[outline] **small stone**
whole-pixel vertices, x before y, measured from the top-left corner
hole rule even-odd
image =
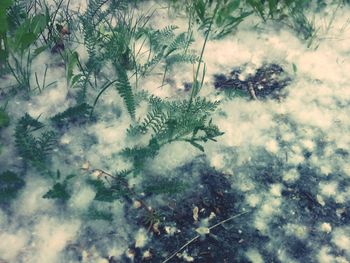
[[[89,161],[88,163],[87,161],[83,163],[82,168],[83,170],[88,171],[90,167]]]
[[[148,250],[147,250],[143,253],[143,257],[141,257],[145,260],[150,260],[152,257],[152,255],[150,251]]]
[[[216,216],[217,215],[213,212],[211,212],[209,216],[209,220],[211,220],[215,218]]]
[[[332,227],[331,227],[330,223],[322,223],[321,226],[321,231],[322,231],[328,234],[329,233],[332,231]]]
[[[194,207],[193,212],[193,218],[195,222],[198,222],[198,217],[199,209],[196,205],[196,207]]]
[[[102,171],[98,170],[94,170],[96,171],[93,171],[92,176],[95,178],[99,179],[102,175],[103,174]]]
[[[196,229],[196,232],[201,235],[209,234],[210,233],[210,229],[206,227],[200,227]]]
[[[131,259],[133,259],[135,256],[135,251],[131,249],[128,249],[126,253],[127,257]]]
[[[136,200],[133,202],[133,207],[136,209],[140,208],[142,205],[140,201]]]

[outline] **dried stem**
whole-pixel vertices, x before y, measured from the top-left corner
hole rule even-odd
[[[200,236],[201,235],[198,235],[196,236],[184,244],[184,245],[162,262],[162,263],[166,263],[167,262],[175,256],[185,248],[192,243],[197,240]],[[248,210],[247,212],[243,212],[239,214],[235,215],[220,222],[210,227],[209,230],[211,230],[227,222],[236,218],[249,212]]]

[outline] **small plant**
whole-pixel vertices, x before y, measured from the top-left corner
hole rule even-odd
[[[10,122],[10,119],[6,111],[4,110],[6,109],[0,108],[0,129],[8,126]]]
[[[71,174],[67,176],[66,177],[62,182],[61,179],[61,174],[59,170],[57,170],[55,181],[55,182],[52,188],[48,192],[43,195],[43,198],[50,199],[58,199],[64,201],[68,200],[70,198],[70,194],[68,189],[69,181],[76,176],[75,174]]]
[[[133,159],[135,169],[138,171],[143,168],[144,164],[148,158],[153,158],[157,155],[160,148],[165,145],[170,143],[183,141],[189,143],[203,152],[205,148],[200,144],[210,140],[215,141],[217,137],[223,134],[212,122],[209,115],[217,108],[219,102],[211,102],[201,98],[196,98],[188,108],[188,100],[176,102],[168,102],[156,97],[150,97],[150,103],[151,111],[142,122],[137,125],[130,127],[128,132],[130,136],[151,134],[152,137],[147,146],[136,146],[132,148],[127,148],[122,152],[122,156]]]
[[[18,85],[18,89],[23,90],[31,91],[30,83],[31,67],[32,62],[45,48],[40,47],[32,51],[30,47],[35,44],[37,40],[47,26],[49,21],[48,14],[39,14],[31,17],[30,16],[25,20],[21,24],[16,30],[13,34],[13,37],[4,39],[4,42],[6,42],[5,46],[7,47],[6,52],[8,59],[7,66],[17,81]]]
[[[212,38],[219,39],[233,32],[241,22],[243,22],[245,18],[253,13],[250,11],[245,11],[241,6],[241,0],[233,0],[219,1],[215,2],[208,0],[196,0],[193,4],[193,10],[196,15],[200,25],[200,29],[204,30],[204,32],[210,31],[212,26]]]
[[[21,188],[23,188],[25,184],[24,180],[15,173],[11,171],[6,171],[0,174],[0,206],[8,204],[9,202],[17,196],[19,190],[20,192]]]
[[[28,161],[32,164],[38,168],[42,169],[46,169],[46,163],[48,159],[49,154],[53,149],[56,143],[56,135],[53,131],[49,130],[43,131],[41,134],[37,135],[38,131],[44,129],[44,124],[37,119],[35,119],[26,113],[18,122],[15,129],[15,143],[19,154],[24,160]]]
[[[55,115],[49,119],[56,125],[59,126],[70,123],[80,122],[85,120],[88,119],[92,107],[86,103],[83,103],[70,107],[64,111]]]

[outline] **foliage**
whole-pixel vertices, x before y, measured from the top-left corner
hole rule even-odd
[[[197,0],[193,1],[193,5],[192,9],[196,16],[200,24],[200,29],[204,29],[204,32],[210,31],[211,23],[213,23],[212,38],[217,39],[222,38],[236,29],[239,24],[248,16],[253,13],[250,11],[245,11],[243,7],[240,7],[242,1],[238,0],[232,0],[220,1],[214,2],[210,0]]]
[[[156,97],[150,97],[150,106],[151,110],[144,119],[138,124],[130,127],[128,131],[129,136],[144,135],[151,132],[151,138],[147,146],[136,146],[132,148],[127,148],[123,150],[122,155],[133,160],[135,169],[137,170],[142,169],[145,162],[148,158],[153,158],[157,155],[160,148],[166,144],[178,141],[182,141],[187,142],[201,151],[204,151],[204,147],[200,144],[210,140],[215,141],[218,136],[222,135],[217,126],[213,124],[210,118],[211,113],[217,108],[219,102],[212,102],[200,97],[195,98],[192,104],[189,105],[187,100],[168,102]]]
[[[115,85],[117,90],[119,94],[123,99],[126,106],[128,112],[132,118],[133,120],[135,117],[135,110],[136,112],[135,105],[135,99],[133,93],[132,88],[129,81],[126,70],[122,67],[117,66],[116,69],[117,77],[118,77],[117,81]]]
[[[304,39],[312,40],[317,30],[313,22],[306,14],[305,8],[310,6],[310,1],[302,0],[222,0],[218,1],[206,0],[194,0],[184,5],[189,15],[188,30],[180,33],[176,25],[168,25],[163,28],[153,28],[148,22],[153,13],[136,14],[130,1],[122,0],[116,1],[90,0],[84,13],[78,15],[76,29],[81,31],[88,54],[88,61],[81,60],[73,45],[63,45],[62,32],[63,26],[55,19],[63,1],[55,2],[57,10],[52,10],[44,4],[34,10],[25,1],[9,0],[1,0],[0,8],[0,70],[5,69],[14,76],[20,89],[31,91],[31,64],[39,54],[50,47],[52,52],[61,56],[66,70],[67,86],[79,89],[76,100],[77,104],[54,116],[50,120],[55,127],[87,119],[107,89],[114,87],[122,99],[126,109],[132,120],[132,124],[128,130],[129,140],[141,141],[145,138],[146,143],[132,144],[120,152],[120,156],[130,159],[133,165],[129,170],[98,180],[87,180],[96,192],[95,201],[111,202],[123,198],[135,198],[136,195],[128,185],[128,174],[140,175],[150,159],[156,157],[162,147],[171,143],[186,142],[204,153],[204,144],[209,141],[214,141],[223,134],[213,122],[212,117],[219,104],[199,96],[206,72],[203,56],[208,39],[220,39],[235,31],[239,25],[249,16],[254,13],[261,17],[264,22],[270,19],[286,24],[301,34]],[[52,130],[45,128],[43,123],[26,113],[18,122],[15,129],[15,142],[19,155],[37,168],[46,169],[50,154],[56,144],[56,133]],[[142,78],[159,69],[164,70],[162,84],[163,85],[167,72],[178,65],[177,63],[194,63],[192,88],[190,97],[184,100],[171,101],[148,95],[141,90]],[[177,193],[188,187],[182,181],[165,178],[145,182],[142,190],[147,194]],[[69,200],[71,193],[71,174],[61,181],[59,172],[53,186],[42,198]],[[19,188],[24,185],[23,180],[11,172],[4,172],[1,176],[1,199],[4,193],[10,197],[15,191],[15,186]],[[196,55],[190,48],[194,41],[193,27],[196,21],[205,36],[200,55]],[[149,100],[148,111],[144,117],[136,121],[137,106],[141,100]],[[110,220],[112,216],[93,209],[85,215],[89,218]],[[9,117],[5,110],[0,109],[0,128],[9,126]],[[39,91],[52,84],[45,85],[47,66],[41,84],[35,72],[36,81]],[[244,96],[237,90],[231,89],[229,96]],[[67,12],[66,16],[75,19]]]
[[[127,189],[126,185],[119,180],[116,179],[112,181],[114,182],[109,181],[97,180],[88,180],[87,182],[92,186],[93,186],[96,191],[96,194],[94,200],[98,201],[107,202],[112,202],[119,199],[126,197],[129,195],[128,189]],[[123,177],[124,175],[117,174],[117,176],[121,176]],[[105,185],[108,181],[109,185]]]
[[[99,210],[91,206],[88,210],[82,217],[88,220],[98,220],[113,221],[113,214],[110,212],[105,211],[101,210]]]
[[[70,196],[66,189],[67,185],[66,183],[57,183],[55,184],[54,184],[53,188],[48,191],[44,196],[43,194],[43,198],[50,199],[59,199],[66,200],[70,198]]]
[[[306,9],[307,11],[312,1],[304,0],[285,0],[281,1],[273,0],[266,1],[254,0],[247,0],[247,3],[254,11],[257,14],[265,21],[268,19],[276,20],[285,24],[289,26],[296,32],[302,36],[306,40],[311,40],[317,32],[315,27],[312,21],[305,14]],[[321,5],[323,1],[318,1],[317,6]]]
[[[50,17],[47,8],[44,13],[32,14],[24,9],[26,8],[15,1],[13,5],[7,6],[8,9],[7,16],[4,29],[1,33],[0,40],[2,40],[4,44],[4,49],[1,50],[1,57],[5,59],[6,63],[6,66],[15,78],[18,84],[18,89],[30,91],[31,62],[48,47],[48,45],[37,46],[38,40],[48,26]],[[18,16],[21,14],[26,14],[24,19]],[[36,46],[33,52],[30,47]]]
[[[24,187],[25,183],[23,179],[13,172],[9,171],[6,171],[0,174],[0,204],[6,204],[11,200],[16,197],[19,190]]]
[[[50,118],[53,123],[57,125],[61,125],[65,123],[69,123],[76,122],[79,120],[83,120],[87,118],[89,115],[91,108],[91,106],[86,103],[82,103],[71,107],[62,112],[57,114]]]
[[[0,108],[0,128],[7,127],[9,125],[10,119],[7,113],[4,109]]]
[[[34,119],[27,112],[18,122],[15,129],[15,142],[19,155],[26,160],[30,161],[34,165],[38,167],[44,167],[50,153],[56,145],[56,134],[52,131],[48,130],[44,131],[40,134],[35,136],[38,131],[43,129],[44,125],[38,119]]]
[[[138,66],[138,70],[142,76],[148,74],[154,67],[164,61],[166,70],[168,69],[177,63],[189,63],[193,64],[198,61],[198,57],[194,54],[189,52],[188,48],[194,41],[191,33],[187,32],[183,32],[177,35],[176,36],[175,31],[179,27],[172,25],[170,25],[160,29],[155,30],[151,28],[142,28],[139,32],[139,37],[144,36],[148,40],[148,44],[150,47],[149,57],[145,63]]]
[[[57,181],[49,191],[43,195],[43,198],[50,199],[59,199],[65,201],[69,199],[70,198],[70,194],[68,189],[69,185],[69,181],[77,175],[74,174],[70,174],[61,182]],[[57,180],[60,180],[60,172],[58,169],[57,174]]]

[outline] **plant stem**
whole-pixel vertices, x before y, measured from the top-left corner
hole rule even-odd
[[[172,254],[161,263],[165,263],[167,262],[175,256],[185,248],[192,243],[197,240],[200,236],[201,235],[197,235],[187,242],[175,252]],[[249,211],[245,212],[243,212],[226,219],[210,227],[209,230],[211,230],[225,223],[238,217],[248,213]]]
[[[194,78],[193,85],[189,102],[188,109],[189,109],[193,101],[193,98],[197,96],[200,90],[203,83],[203,81],[199,86],[198,77],[201,66],[202,60],[204,53],[204,52],[209,36],[217,11],[218,11],[219,4],[218,2],[215,8],[214,13],[208,28],[202,48],[199,60]],[[202,76],[202,80],[204,80],[204,76]]]

